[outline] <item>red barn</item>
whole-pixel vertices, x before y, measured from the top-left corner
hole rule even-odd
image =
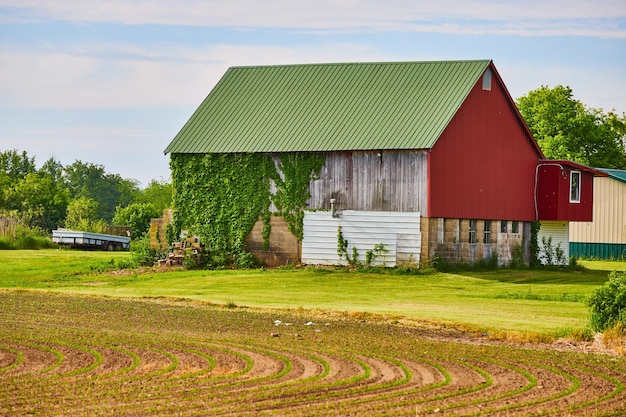
[[[429,217],[477,219],[507,219],[523,221],[535,220],[532,196],[534,186],[532,173],[543,154],[526,126],[492,62],[473,86],[463,102],[431,149],[429,155]]]
[[[424,261],[438,257],[454,262],[472,262],[484,259],[505,263],[524,252],[530,238],[530,222],[537,220],[578,220],[588,218],[588,182],[597,172],[566,161],[554,161],[581,181],[579,206],[563,205],[560,200],[568,193],[565,182],[551,177],[551,171],[491,60],[467,61],[321,64],[230,68],[166,149],[175,165],[179,157],[201,158],[203,154],[223,154],[260,153],[274,159],[278,172],[283,155],[297,153],[324,154],[325,164],[310,180],[310,196],[304,218],[304,236],[301,241],[285,232],[279,216],[273,217],[269,251],[261,248],[261,226],[255,226],[248,239],[248,249],[272,264],[294,262],[335,264],[346,261],[338,258],[338,228],[352,247],[362,254],[381,243],[384,248],[377,261],[388,265]],[[173,178],[175,189],[180,179]],[[278,185],[271,183],[272,193]]]

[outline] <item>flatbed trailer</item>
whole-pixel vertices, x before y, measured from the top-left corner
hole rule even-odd
[[[89,232],[59,229],[52,232],[52,241],[57,244],[74,248],[104,250],[120,250],[129,249],[130,245],[130,237],[106,234]]]

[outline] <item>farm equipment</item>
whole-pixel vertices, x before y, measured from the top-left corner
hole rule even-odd
[[[52,232],[52,241],[60,245],[83,249],[108,250],[118,250],[129,249],[131,237],[127,236],[123,236],[99,233],[59,229]]]

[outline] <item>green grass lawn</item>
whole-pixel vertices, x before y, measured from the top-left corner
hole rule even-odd
[[[626,270],[626,262],[584,262],[587,270],[580,272],[557,270],[511,270],[467,271],[421,275],[405,275],[305,269],[281,270],[205,271],[133,272],[125,274],[102,272],[118,259],[129,257],[129,253],[87,252],[60,250],[0,251],[0,288],[23,288],[94,294],[121,297],[182,297],[214,303],[254,307],[321,309],[394,315],[406,317],[413,320],[425,320],[496,333],[500,332],[556,336],[587,327],[588,310],[584,302],[594,289],[605,282],[609,270]]]

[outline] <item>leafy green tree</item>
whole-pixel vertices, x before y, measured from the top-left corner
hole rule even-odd
[[[107,174],[103,166],[87,163],[77,160],[72,164],[64,168],[65,177],[70,194],[73,199],[83,197],[92,199],[98,203],[96,217],[108,222],[113,218],[117,206],[125,206],[133,202],[139,193],[139,191],[136,181],[125,179],[116,174]]]
[[[52,230],[64,219],[69,199],[69,194],[67,190],[55,183],[47,176],[42,176],[35,174],[28,174],[7,191],[7,195],[6,202],[10,209],[17,210],[26,224],[32,227],[39,227],[46,230]]]
[[[24,150],[21,154],[16,150],[9,150],[0,152],[0,210],[5,211],[11,210],[10,204],[7,200],[9,190],[16,185],[18,181],[24,178],[27,174],[35,172],[35,161],[34,157],[30,158]]]
[[[115,188],[117,192],[117,200],[118,202],[113,211],[114,214],[118,206],[124,207],[134,202],[136,202],[141,192],[139,186],[139,182],[135,180],[123,178],[117,174],[108,174],[107,179],[113,184],[115,184]]]
[[[23,222],[30,227],[38,227],[47,230],[51,230],[57,227],[64,219],[69,200],[69,192],[60,184],[55,183],[51,177],[47,175],[39,175],[34,173],[30,173],[16,182],[14,186],[8,189],[5,193],[5,209],[18,211]]]
[[[171,182],[152,180],[146,188],[142,190],[136,200],[136,202],[143,203],[149,203],[153,205],[159,213],[163,213],[164,210],[172,207],[172,202],[173,190]]]
[[[40,171],[36,170],[35,157],[29,157],[25,151],[9,150],[0,153],[0,211],[18,216],[25,227],[38,228],[48,231],[56,227],[64,220],[69,198],[69,194],[60,178],[58,171],[60,164],[51,159]],[[52,172],[53,168],[57,170],[56,174]]]
[[[133,203],[125,207],[118,207],[112,222],[114,225],[127,226],[131,226],[131,232],[134,237],[144,236],[150,227],[150,222],[152,218],[160,217],[161,213],[157,210],[153,204],[149,203]]]
[[[79,198],[71,200],[67,208],[67,214],[65,223],[65,227],[70,229],[81,230],[90,229],[92,223],[96,221],[97,215],[98,203],[93,199],[85,197],[79,197]]]
[[[30,158],[24,150],[21,154],[16,150],[10,150],[6,151],[0,152],[0,173],[6,174],[11,180],[15,182],[30,173],[34,173],[36,170],[34,157]]]
[[[13,183],[12,179],[4,172],[0,172],[0,212],[8,210],[7,201],[7,192],[11,187]]]
[[[38,171],[39,175],[44,175],[50,177],[52,181],[58,184],[62,184],[64,188],[67,188],[63,176],[63,166],[60,162],[53,158],[51,158],[46,161]]]
[[[624,141],[626,133],[626,115],[620,116],[612,112],[606,113],[599,109],[587,108],[583,103],[574,99],[571,88],[559,85],[551,89],[545,85],[517,99],[517,105],[530,130],[547,158],[552,159],[567,159],[594,167],[626,169],[626,150]]]

